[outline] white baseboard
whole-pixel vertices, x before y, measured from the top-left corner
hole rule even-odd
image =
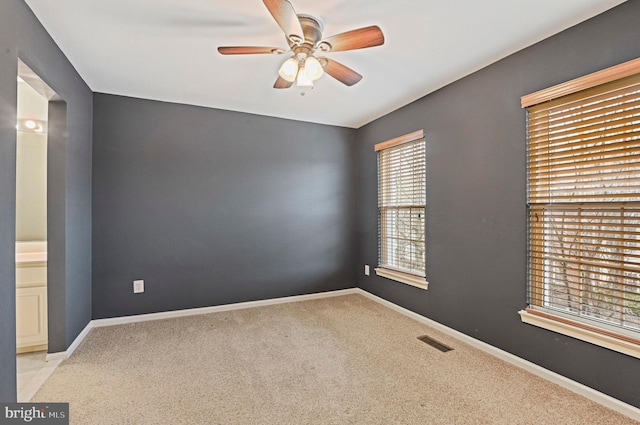
[[[361,290],[354,288],[311,294],[284,297],[265,300],[254,301],[199,308],[188,309],[155,313],[126,316],[112,318],[91,320],[73,342],[66,351],[47,354],[47,361],[68,359],[71,355],[84,339],[91,329],[101,327],[155,320],[159,320],[180,317],[229,311],[295,302],[354,294],[358,294]]]
[[[92,327],[99,327],[147,321],[189,316],[237,310],[302,301],[360,293],[356,287],[351,289],[339,290],[312,294],[284,297],[271,299],[230,304],[208,307],[145,314],[103,319],[97,319],[92,321]]]
[[[61,360],[68,359],[71,355],[77,348],[84,339],[89,332],[93,327],[93,321],[90,321],[70,345],[67,350],[62,352],[48,353],[46,357],[46,362]]]
[[[66,351],[47,354],[47,361],[66,359],[73,353],[92,328],[139,322],[229,311],[317,299],[354,294],[359,294],[394,310],[404,315],[433,328],[531,373],[629,417],[636,420],[640,420],[640,409],[563,376],[495,347],[425,317],[374,295],[359,288],[347,289],[313,294],[285,297],[272,299],[174,311],[92,320],[78,336]]]
[[[560,386],[629,417],[636,420],[640,420],[640,409],[556,373],[488,344],[413,312],[358,288],[357,292],[366,297],[411,318],[470,345],[546,380],[554,383]]]

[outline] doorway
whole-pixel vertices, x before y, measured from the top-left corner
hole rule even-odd
[[[48,276],[49,239],[48,234],[48,186],[49,119],[50,101],[58,99],[56,93],[23,62],[18,62],[17,93],[16,158],[16,331],[17,380],[18,401],[28,401],[33,394],[33,382],[47,363],[46,357],[49,346],[49,298],[50,288]]]

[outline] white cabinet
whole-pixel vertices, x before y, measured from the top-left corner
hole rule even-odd
[[[40,262],[18,262],[16,266],[16,317],[17,353],[43,350],[47,349],[48,338],[47,319],[47,294],[46,263]]]

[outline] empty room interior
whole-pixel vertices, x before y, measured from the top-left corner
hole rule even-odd
[[[640,0],[503,1],[378,1],[242,0],[147,0],[89,1],[3,0],[0,4],[0,374],[0,403],[68,403],[70,423],[380,424],[471,423],[640,423]]]

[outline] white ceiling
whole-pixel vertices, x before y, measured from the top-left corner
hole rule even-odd
[[[323,22],[325,37],[353,29],[376,24],[385,32],[384,46],[352,51],[330,53],[326,55],[363,74],[363,81],[349,88],[325,74],[304,97],[295,86],[285,90],[272,89],[279,67],[287,56],[265,55],[222,56],[215,50],[219,46],[250,45],[287,47],[283,33],[260,0],[25,0],[92,90],[98,92],[217,108],[333,125],[357,128],[512,53],[620,4],[625,0],[430,0],[291,0],[296,12],[315,16]]]

